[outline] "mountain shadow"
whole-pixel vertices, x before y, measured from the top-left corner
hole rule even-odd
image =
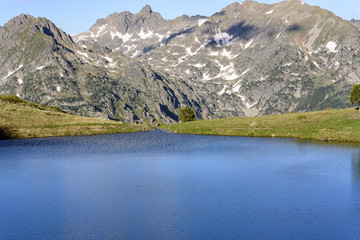
[[[286,30],[288,32],[294,32],[301,31],[303,27],[301,25],[297,24],[293,24],[289,26]]]
[[[254,25],[246,24],[246,21],[242,21],[238,23],[233,25],[228,28],[227,33],[233,36],[234,39],[238,37],[244,39],[250,39],[253,34],[258,28]]]
[[[179,117],[175,114],[169,110],[169,108],[165,105],[160,104],[159,103],[161,112],[170,118],[177,122],[179,121]]]
[[[163,41],[163,45],[164,43],[165,45],[169,43],[172,40],[177,37],[181,35],[188,34],[192,33],[195,29],[195,27],[191,27],[193,28],[184,29],[176,33],[171,34],[168,38]]]

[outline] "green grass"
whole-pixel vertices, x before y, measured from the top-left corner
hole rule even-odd
[[[334,109],[327,109],[323,111],[300,113],[292,113],[249,118],[241,117],[213,120],[208,120],[175,124],[167,125],[163,125],[159,128],[176,133],[237,136],[266,137],[288,137],[304,139],[312,139],[330,141],[355,142],[360,142],[360,116],[358,111],[353,108],[336,110]],[[118,133],[142,131],[150,130],[150,127],[101,119],[76,116],[66,113],[55,107],[41,105],[33,102],[24,101],[15,96],[0,96],[0,139],[17,138],[29,138],[63,136],[84,135]]]
[[[287,137],[305,139],[311,139],[327,141],[356,142],[360,142],[360,117],[359,112],[354,108],[349,109],[342,109],[338,110],[332,109],[327,109],[322,111],[301,113],[291,113],[258,117],[238,117],[225,119],[211,120],[207,120],[169,125],[163,125],[159,128],[176,133],[193,134],[219,135],[236,136],[267,137]]]
[[[0,139],[29,138],[63,136],[86,135],[100,134],[119,133],[142,131],[150,130],[150,128],[145,126],[112,121],[103,119],[91,118],[76,116],[66,113],[55,107],[41,105],[33,102],[24,101],[15,96],[0,96]]]

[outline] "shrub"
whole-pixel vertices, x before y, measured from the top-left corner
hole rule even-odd
[[[360,105],[360,84],[356,84],[358,85],[354,85],[352,90],[350,94],[350,101],[353,105],[354,104]],[[360,113],[360,108],[359,111]]]
[[[179,119],[181,122],[185,122],[196,121],[196,117],[194,111],[190,108],[187,106],[183,107],[185,108],[180,109]]]

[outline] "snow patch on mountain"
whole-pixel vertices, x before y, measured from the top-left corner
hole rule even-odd
[[[208,19],[206,18],[204,19],[199,19],[198,22],[198,26],[200,26],[204,24]]]
[[[215,62],[220,66],[220,72],[215,78],[219,79],[219,78],[224,80],[231,81],[237,79],[239,77],[236,73],[236,70],[234,68],[234,64],[232,63],[228,64],[230,65],[225,66],[221,64],[216,60]]]
[[[241,87],[241,84],[237,84],[239,85],[234,85],[233,89],[232,87],[232,92],[235,93],[239,91]]]
[[[77,53],[89,59],[90,59],[87,53],[79,52],[81,51],[76,51]]]
[[[11,76],[13,74],[21,68],[24,66],[22,65],[20,65],[16,70],[12,72],[8,72],[7,76],[6,76],[1,80],[4,80]]]
[[[103,33],[104,35],[104,32],[108,24],[105,24],[99,27],[97,32],[95,36],[95,38],[96,38],[102,35]]]
[[[140,32],[138,35],[141,39],[146,39],[151,38],[155,35],[154,34],[152,31],[148,31],[146,34],[142,28]]]
[[[227,57],[229,59],[233,59],[237,57],[238,55],[239,57],[239,54],[235,55],[232,54],[232,52],[228,51],[225,49],[221,52],[221,56]]]
[[[250,68],[246,70],[238,77],[241,77],[248,73],[250,70]]]
[[[132,58],[137,57],[140,53],[141,55],[141,51],[137,50],[135,52],[131,54],[131,55]]]
[[[136,44],[132,44],[131,46],[126,45],[122,45],[127,48],[127,52],[131,51],[137,48],[137,45]]]
[[[223,95],[228,87],[227,85],[224,85],[224,88],[218,93],[216,93],[220,96]]]
[[[256,103],[251,104],[247,102],[245,104],[248,109],[253,107],[259,102],[254,102]]]
[[[155,36],[156,36],[160,39],[158,41],[160,42],[168,38],[170,36],[167,36],[156,33]]]
[[[45,68],[45,66],[39,66],[41,67],[37,67],[36,70],[41,70]]]
[[[272,14],[274,10],[269,10],[271,11],[266,12],[266,15],[271,15]]]
[[[206,64],[202,64],[198,63],[199,64],[192,65],[197,68],[202,68],[206,66]]]
[[[223,32],[222,32],[218,29],[216,33],[213,38],[219,46],[221,44],[225,46],[228,46],[233,38],[233,36],[228,34],[229,33]]]
[[[240,97],[242,102],[244,102],[246,99],[246,97],[242,95],[238,95],[238,97]]]
[[[275,41],[276,40],[280,37],[281,33],[281,31],[276,37],[274,40]]]
[[[251,39],[251,40],[247,42],[244,46],[244,50],[250,47],[253,42],[254,39]]]
[[[219,52],[218,51],[216,52],[211,51],[209,54],[206,55],[211,56],[219,56]]]
[[[119,32],[114,33],[114,32],[109,33],[111,34],[111,38],[114,39],[115,37],[119,37],[117,38],[122,39],[123,43],[127,42],[128,41],[132,38],[133,34],[129,34],[129,33],[122,34]]]
[[[180,58],[178,58],[178,64],[180,64],[184,62],[184,58],[182,57]]]
[[[191,51],[191,47],[187,47],[189,48],[185,48],[186,51],[188,55],[192,56],[197,54],[197,50],[196,52],[193,52]]]
[[[110,62],[113,62],[113,59],[109,57],[106,56],[102,58],[106,59],[108,62],[112,63]]]
[[[337,53],[338,51],[336,50],[337,44],[335,42],[331,41],[329,41],[326,46],[326,47],[330,52]]]
[[[313,63],[319,70],[320,68],[317,62],[313,61]]]
[[[203,76],[203,80],[207,81],[212,80],[212,79],[208,73],[204,73]]]

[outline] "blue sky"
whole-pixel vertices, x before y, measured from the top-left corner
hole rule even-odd
[[[95,23],[97,19],[106,17],[112,13],[116,12],[129,11],[133,13],[139,12],[145,4],[151,5],[153,11],[160,12],[165,19],[172,19],[183,14],[192,15],[199,15],[209,16],[235,1],[233,0],[215,0],[217,1],[207,0],[1,0],[0,21],[0,25],[4,25],[10,19],[22,13],[32,14],[35,17],[45,17],[51,20],[59,27],[68,33],[72,34],[85,32]],[[331,11],[343,18],[350,20],[351,18],[360,19],[360,0],[303,0],[308,4],[318,6]],[[281,0],[258,0],[258,2],[267,3],[275,3]]]

